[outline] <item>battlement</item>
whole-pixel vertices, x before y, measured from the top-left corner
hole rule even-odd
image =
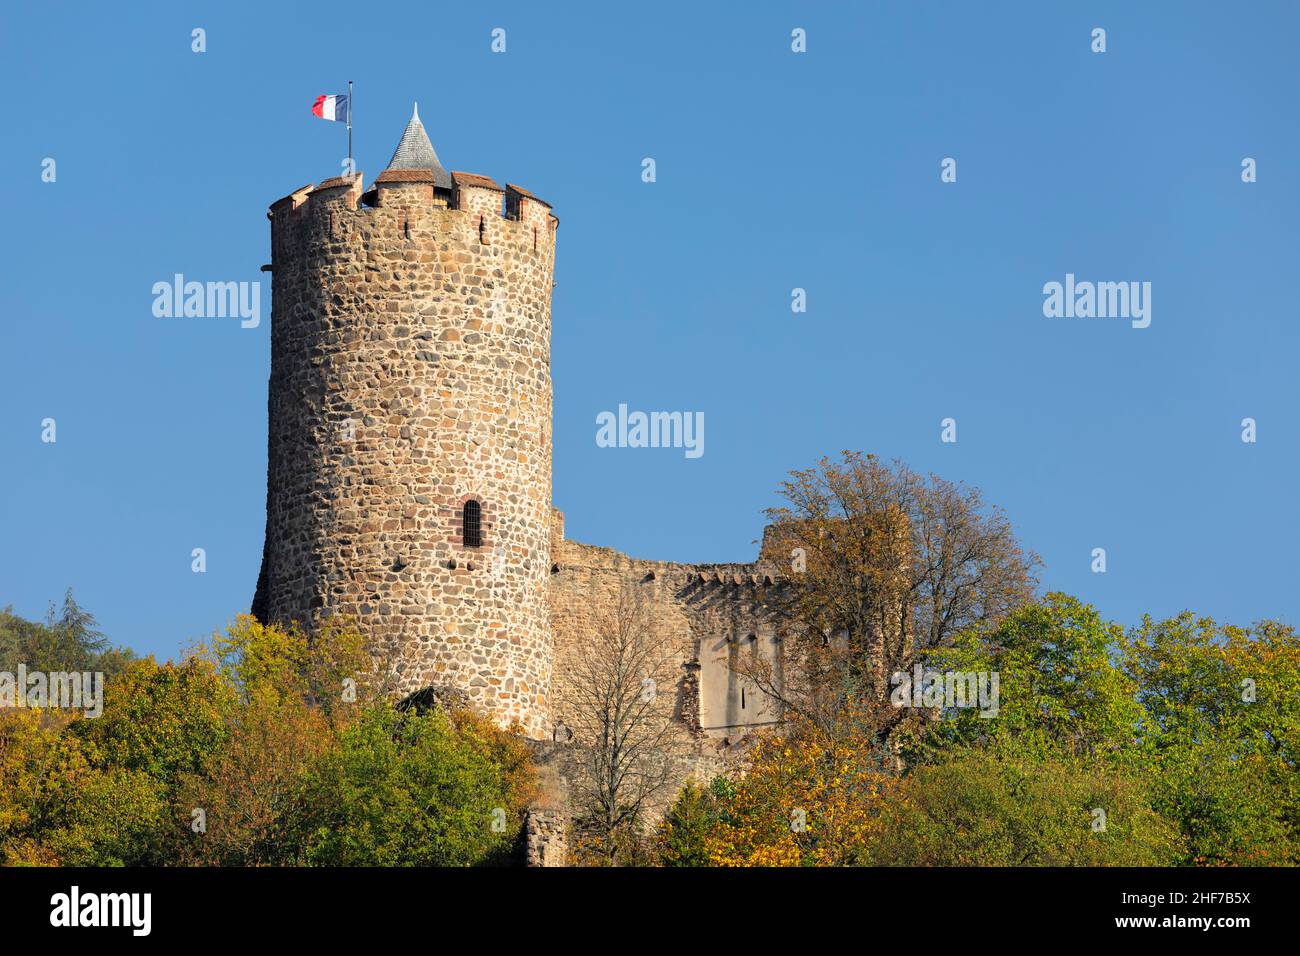
[[[449,190],[438,187],[433,174],[426,170],[389,170],[382,172],[367,190],[363,184],[364,173],[329,178],[316,185],[308,184],[273,202],[268,209],[268,219],[277,225],[298,220],[327,205],[332,212],[399,208],[410,212],[421,210],[443,210],[536,227],[551,241],[559,222],[549,203],[516,184],[500,185],[488,176],[458,171],[452,173],[454,187]]]
[[[407,246],[411,261],[427,262],[429,254],[442,261],[449,245],[478,259],[493,260],[506,251],[530,269],[552,272],[558,222],[549,204],[512,183],[503,187],[487,176],[455,172],[451,189],[440,188],[427,170],[387,170],[367,187],[361,174],[336,177],[299,188],[271,204],[267,215],[271,225],[272,272],[314,267],[319,258],[356,261],[369,259],[378,245]]]

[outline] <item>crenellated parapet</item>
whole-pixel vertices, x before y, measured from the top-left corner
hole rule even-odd
[[[274,254],[277,241],[289,240],[296,246],[305,240],[330,241],[352,232],[381,239],[385,229],[405,240],[453,239],[471,245],[507,244],[549,263],[553,254],[559,221],[548,203],[514,184],[502,187],[489,177],[461,172],[452,173],[454,188],[447,191],[436,186],[431,175],[421,170],[389,170],[379,175],[369,189],[363,189],[363,174],[328,179],[315,186],[307,185],[272,203],[267,215],[272,224]]]

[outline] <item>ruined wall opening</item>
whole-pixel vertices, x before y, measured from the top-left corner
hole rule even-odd
[[[719,735],[777,723],[780,719],[780,704],[755,681],[754,676],[759,674],[779,695],[784,689],[784,664],[779,636],[770,627],[759,627],[756,633],[717,635],[701,641],[699,688],[700,727],[707,733]]]

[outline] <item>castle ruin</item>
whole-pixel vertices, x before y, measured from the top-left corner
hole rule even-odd
[[[636,560],[609,549],[564,540],[563,515],[552,507],[551,297],[558,221],[549,204],[522,187],[443,167],[416,112],[388,165],[367,189],[360,173],[301,187],[270,206],[273,286],[266,539],[252,613],[264,621],[313,625],[332,615],[352,617],[393,667],[400,692],[451,686],[504,726],[517,722],[532,740],[550,740],[573,719],[572,673],[621,593],[636,592],[680,662],[672,705],[683,734],[704,746],[777,721],[776,706],[736,672],[737,658],[760,656],[780,667],[780,643],[767,598],[780,579],[770,563],[702,565]]]

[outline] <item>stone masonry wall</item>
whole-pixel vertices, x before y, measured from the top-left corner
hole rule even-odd
[[[254,612],[264,620],[312,625],[331,615],[355,617],[406,693],[429,685],[455,687],[504,725],[517,720],[531,738],[549,733],[553,643],[548,604],[551,468],[550,306],[557,221],[546,204],[511,186],[511,220],[501,216],[503,190],[484,177],[465,177],[451,197],[424,183],[383,183],[363,201],[360,174],[301,189],[271,206],[273,289],[267,534]],[[472,497],[482,504],[482,546],[461,546],[460,509]]]
[[[568,837],[568,817],[562,809],[532,808],[527,813],[525,825],[525,865],[529,867],[564,867],[567,863]]]
[[[699,754],[721,754],[749,729],[743,726],[719,727],[705,734],[699,727],[702,664],[708,662],[708,650],[729,639],[745,640],[750,634],[771,633],[776,626],[768,602],[771,588],[781,585],[772,568],[763,563],[694,565],[634,559],[612,549],[563,540],[559,533],[553,538],[550,598],[556,657],[552,702],[552,721],[574,728],[578,723],[573,682],[580,669],[575,665],[595,641],[601,640],[601,623],[616,613],[620,591],[639,596],[647,604],[656,632],[669,642],[674,659],[678,662],[673,707],[684,740],[692,739]]]

